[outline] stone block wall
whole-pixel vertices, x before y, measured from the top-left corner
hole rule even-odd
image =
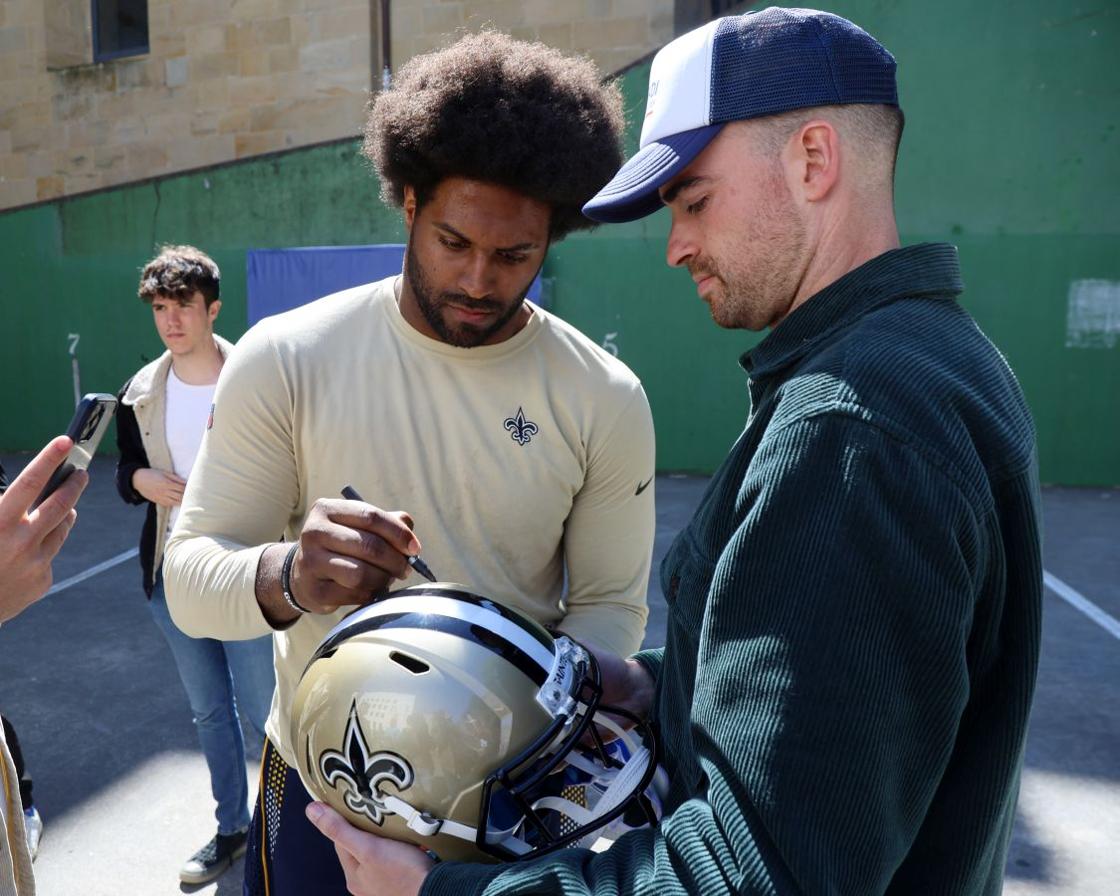
[[[417,0],[409,3],[394,2],[391,13],[392,57],[394,66],[416,54],[430,51],[444,45],[450,35],[492,27],[524,40],[537,40],[566,52],[582,53],[591,57],[605,73],[615,72],[673,39],[675,0]]]
[[[359,134],[371,88],[380,85],[380,0],[148,0],[149,52],[143,55],[93,63],[89,0],[0,0],[0,210]],[[442,46],[458,33],[490,26],[570,52],[587,53],[607,72],[622,68],[673,37],[674,0],[392,0],[390,13],[391,59],[394,68],[415,54]]]

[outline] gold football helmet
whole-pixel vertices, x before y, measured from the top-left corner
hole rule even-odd
[[[521,614],[457,585],[438,583],[397,590],[352,613],[327,635],[306,667],[294,697],[291,721],[299,774],[310,794],[334,807],[357,828],[424,846],[441,859],[489,861],[518,859],[570,845],[595,846],[607,826],[615,832],[657,821],[656,799],[646,792],[656,771],[654,735],[646,724],[631,717],[636,729],[625,732],[603,713],[598,666],[590,653],[566,636],[556,637]],[[614,736],[605,742],[601,727]]]

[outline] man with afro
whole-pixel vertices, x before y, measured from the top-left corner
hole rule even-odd
[[[235,639],[275,633],[277,682],[246,866],[246,894],[344,894],[347,886],[334,847],[304,816],[310,799],[299,779],[290,721],[291,699],[305,665],[321,640],[345,614],[397,580],[420,583],[408,560],[422,550],[443,581],[460,582],[586,644],[626,656],[641,644],[647,612],[645,598],[654,532],[652,420],[645,394],[633,372],[578,331],[525,298],[553,242],[592,224],[580,210],[621,164],[622,96],[588,61],[487,31],[411,61],[372,105],[364,149],[380,176],[383,199],[401,208],[408,237],[403,274],[336,294],[259,323],[241,340],[221,373],[212,417],[164,563],[168,600],[175,623],[190,635]],[[349,483],[365,500],[339,498]]]

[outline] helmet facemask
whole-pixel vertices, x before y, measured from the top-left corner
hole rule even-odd
[[[593,655],[564,635],[556,640],[558,656],[568,651],[578,672],[578,691],[562,706],[554,705],[555,723],[519,756],[489,775],[484,783],[478,830],[491,832],[487,842],[475,842],[482,851],[507,860],[539,855],[571,845],[591,846],[599,840],[599,832],[633,806],[640,807],[640,825],[656,824],[659,813],[648,798],[639,800],[657,772],[653,733],[647,724],[625,711],[601,706],[599,671]],[[493,832],[501,830],[492,814],[495,802],[507,801],[515,807],[520,820],[504,839],[496,840]],[[626,718],[636,730],[626,731],[607,715],[607,711]],[[546,682],[541,695],[554,686]],[[603,728],[612,736],[604,739]]]

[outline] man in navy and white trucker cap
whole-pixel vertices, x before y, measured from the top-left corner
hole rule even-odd
[[[866,32],[839,16],[813,10],[769,8],[761,12],[715,20],[671,42],[654,57],[639,151],[584,208],[585,215],[607,224],[642,218],[662,206],[656,190],[677,174],[711,142],[726,122],[758,118],[808,107],[855,104],[898,106],[894,58]]]
[[[639,151],[585,207],[585,214],[605,222],[639,219],[665,204],[671,216],[667,261],[688,268],[717,325],[770,332],[742,358],[752,403],[749,421],[659,571],[670,611],[665,649],[647,662],[656,689],[652,701],[677,793],[667,803],[650,879],[696,846],[711,862],[691,878],[692,892],[781,892],[793,880],[799,892],[997,894],[1001,889],[1038,659],[1041,611],[1040,512],[1034,429],[1024,397],[1006,362],[956,300],[963,288],[956,248],[943,243],[901,247],[893,209],[894,169],[902,127],[893,56],[863,29],[839,16],[814,10],[771,8],[710,23],[668,44],[653,60]]]
[[[713,22],[670,43],[654,60],[641,150],[589,204],[586,213],[605,220],[633,220],[665,204],[671,216],[667,261],[688,269],[718,325],[771,332],[739,360],[748,375],[751,417],[659,568],[668,610],[665,645],[624,659],[599,653],[604,702],[654,722],[670,782],[658,826],[621,835],[605,853],[576,848],[495,867],[444,861],[430,870],[419,851],[352,830],[320,827],[346,855],[350,893],[439,894],[937,894],[996,896],[1001,889],[1038,659],[1041,607],[1040,512],[1032,421],[1011,370],[955,299],[962,289],[956,249],[943,243],[901,247],[892,209],[894,164],[901,127],[892,57],[864,31],[834,14],[773,8]],[[667,357],[684,374],[691,359]],[[743,398],[727,395],[729,414]]]

